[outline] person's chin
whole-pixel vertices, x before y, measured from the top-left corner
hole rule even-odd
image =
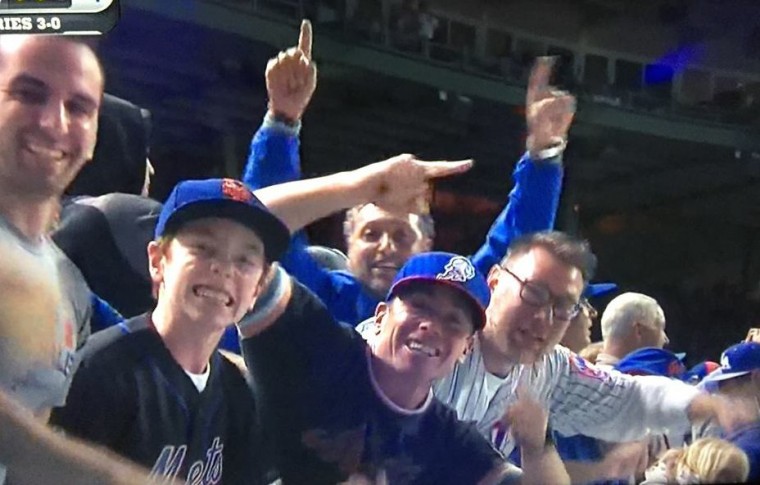
[[[366,290],[380,300],[384,299],[390,289],[393,280],[387,281],[383,279],[374,278],[364,284]]]

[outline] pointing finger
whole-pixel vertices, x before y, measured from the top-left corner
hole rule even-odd
[[[301,24],[300,32],[299,37],[298,48],[303,54],[307,59],[311,60],[312,54],[312,25],[310,21],[306,19],[304,19]]]
[[[548,56],[542,56],[537,59],[531,71],[527,89],[526,104],[530,105],[548,95],[548,89],[551,74],[556,58]]]
[[[453,161],[421,161],[424,171],[425,177],[429,179],[432,178],[438,178],[463,173],[471,169],[474,163],[472,159],[467,160]]]

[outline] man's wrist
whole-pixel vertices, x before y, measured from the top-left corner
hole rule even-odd
[[[282,123],[291,127],[296,125],[300,121],[300,116],[294,116],[278,110],[271,108],[267,111],[267,116],[270,116],[275,122]]]
[[[273,128],[283,132],[292,136],[297,136],[299,133],[301,128],[301,124],[300,120],[292,120],[286,116],[271,110],[268,110],[265,115],[263,123],[264,127]]]
[[[532,160],[544,160],[559,157],[564,151],[567,145],[567,141],[565,137],[554,136],[547,142],[538,142],[530,135],[526,143],[526,147]]]
[[[522,452],[529,456],[536,456],[545,453],[547,449],[555,447],[555,443],[551,429],[547,427],[544,441],[542,445],[530,446],[520,445]]]

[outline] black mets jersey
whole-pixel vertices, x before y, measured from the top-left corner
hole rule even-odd
[[[292,296],[285,312],[274,324],[257,335],[242,341],[243,354],[256,382],[255,393],[268,429],[283,483],[287,485],[327,485],[360,478],[371,483],[386,483],[390,485],[463,485],[476,483],[504,460],[477,431],[474,426],[459,421],[454,412],[430,395],[420,409],[410,410],[399,408],[385,396],[373,376],[368,345],[354,329],[339,325],[311,292],[298,283],[294,283]]]
[[[161,477],[182,479],[188,484],[264,484],[267,467],[253,396],[242,371],[217,351],[212,355],[207,386],[200,393],[189,377],[172,356],[146,314],[94,334],[81,351],[81,364],[74,377],[65,407],[54,409],[52,424],[75,436],[104,445],[114,451],[150,469],[157,483],[162,483]]]

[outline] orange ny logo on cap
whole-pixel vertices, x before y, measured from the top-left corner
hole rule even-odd
[[[245,203],[249,203],[253,199],[253,195],[250,189],[241,182],[233,179],[222,179],[222,192],[226,198]]]

